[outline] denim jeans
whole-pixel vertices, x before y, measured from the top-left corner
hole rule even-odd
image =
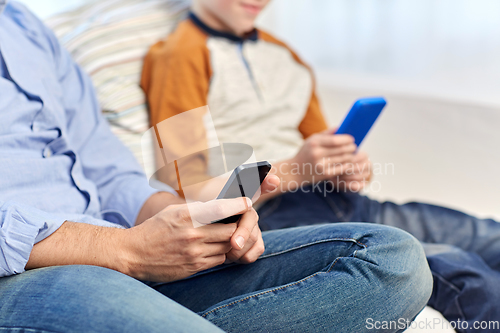
[[[312,186],[296,193],[287,193],[265,203],[259,210],[261,229],[267,230],[329,222],[371,222],[400,228],[412,234],[423,244],[434,279],[434,286],[429,305],[442,313],[447,320],[455,322],[466,321],[471,328],[476,321],[500,321],[500,224],[490,219],[479,219],[454,210],[422,203],[411,203],[400,205],[390,202],[379,202],[356,193],[329,191],[322,185],[313,192]],[[462,332],[479,332],[475,329],[456,329]],[[498,328],[490,330],[481,330],[481,332],[499,332]]]
[[[414,318],[426,304],[431,294],[432,278],[421,245],[414,237],[399,229],[371,224],[347,223],[343,224],[330,224],[263,232],[266,251],[255,263],[247,265],[233,264],[218,266],[183,280],[170,283],[144,283],[112,270],[90,266],[62,266],[38,269],[0,279],[0,331],[21,331],[24,327],[34,332],[220,332],[219,328],[229,332],[398,332],[404,327],[383,330],[369,329],[368,323],[379,321],[407,322]]]

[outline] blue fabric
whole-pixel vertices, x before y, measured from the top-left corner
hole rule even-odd
[[[227,332],[394,332],[404,330],[404,325],[386,330],[369,329],[370,321],[395,321],[401,324],[409,323],[425,305],[431,293],[432,278],[429,272],[423,250],[415,238],[398,229],[374,224],[331,224],[264,232],[266,251],[253,265],[230,264],[218,266],[183,280],[167,284],[147,283],[159,293],[139,282],[119,273],[102,268],[86,266],[53,267],[35,270],[0,280],[0,327],[24,327],[53,332],[210,332],[217,331],[200,318],[205,318]],[[180,308],[179,303],[193,312]]]
[[[157,191],[149,186],[142,169],[133,156],[111,132],[101,113],[90,79],[72,60],[68,53],[61,47],[52,32],[47,28],[21,4],[9,1],[0,15],[0,56],[4,64],[0,79],[0,256],[0,276],[23,272],[33,244],[42,240],[58,229],[65,220],[106,226],[129,227],[133,225],[140,209],[147,198]]]
[[[403,205],[398,205],[391,202],[379,202],[355,193],[338,192],[326,183],[319,183],[315,188],[309,187],[295,193],[288,193],[265,203],[259,210],[261,229],[267,230],[319,223],[324,221],[337,222],[357,221],[362,222],[373,222],[402,229],[412,234],[423,244],[434,279],[434,289],[429,305],[441,312],[450,322],[466,321],[471,329],[462,332],[476,332],[473,327],[475,321],[492,321],[500,319],[500,223],[489,219],[479,219],[460,212],[442,207],[421,203],[410,203]],[[490,330],[480,330],[484,332],[498,332],[497,327]]]

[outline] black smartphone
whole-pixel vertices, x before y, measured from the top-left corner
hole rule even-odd
[[[272,166],[267,160],[255,163],[245,164],[237,167],[233,172],[218,196],[217,199],[229,199],[241,197],[247,197],[252,199],[270,171]],[[242,214],[238,214],[211,223],[223,223],[228,224],[237,222],[240,218]]]

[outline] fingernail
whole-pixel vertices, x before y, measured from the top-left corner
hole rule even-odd
[[[242,236],[238,236],[236,237],[236,241],[237,245],[241,248],[239,249],[243,249],[244,245],[245,245],[245,241],[243,237]]]

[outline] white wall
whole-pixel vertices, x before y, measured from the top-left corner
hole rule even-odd
[[[380,190],[369,192],[373,197],[398,201],[421,200],[449,206],[482,216],[492,216],[500,219],[499,191],[500,187],[500,149],[500,71],[500,0],[273,0],[260,22],[260,26],[273,32],[290,44],[312,65],[317,75],[321,99],[331,124],[339,123],[355,99],[369,95],[383,95],[389,100],[389,106],[361,148],[369,152],[375,163],[395,165],[394,173],[375,177],[382,185]]]
[[[317,69],[350,74],[389,77],[406,84],[413,90],[412,82],[430,86],[428,92],[439,90],[453,98],[452,92],[462,100],[466,97],[471,101],[500,105],[500,60],[500,1],[496,0],[283,0],[273,0],[266,16],[261,21],[261,25],[270,29],[299,50],[302,56]]]

